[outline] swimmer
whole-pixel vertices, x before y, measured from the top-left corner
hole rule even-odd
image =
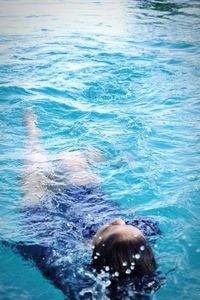
[[[114,274],[118,274],[119,278],[124,278],[128,275],[137,276],[142,276],[151,274],[155,271],[156,267],[155,259],[153,253],[144,236],[142,232],[137,228],[131,225],[125,223],[125,221],[121,219],[118,219],[113,221],[109,224],[101,227],[97,232],[93,241],[94,248],[93,255],[93,264],[97,271],[99,272],[107,267],[108,267],[110,272]]]
[[[21,223],[28,233],[32,232],[34,239],[31,243],[21,242],[14,247],[26,258],[32,259],[43,274],[71,299],[78,299],[83,298],[85,285],[83,277],[80,284],[78,277],[72,282],[72,276],[70,272],[73,263],[70,263],[69,259],[63,262],[62,257],[71,252],[80,251],[80,243],[84,243],[84,240],[90,240],[93,272],[99,273],[106,272],[112,277],[116,276],[120,281],[127,277],[133,281],[146,275],[154,274],[156,267],[156,263],[153,252],[148,242],[148,238],[160,234],[159,228],[154,222],[144,218],[135,218],[132,222],[121,219],[119,204],[106,200],[104,195],[100,188],[101,181],[99,176],[93,172],[91,166],[104,160],[104,156],[98,151],[92,148],[84,151],[62,151],[56,155],[54,164],[50,163],[44,150],[39,141],[39,130],[36,124],[36,117],[31,109],[27,109],[24,119],[27,130],[27,135],[24,164],[21,179],[23,198],[21,209]]]

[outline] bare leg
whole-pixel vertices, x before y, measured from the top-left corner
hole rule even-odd
[[[101,179],[98,175],[93,172],[90,166],[90,164],[95,162],[95,158],[97,161],[97,157],[94,157],[93,152],[90,158],[88,160],[88,153],[79,151],[74,151],[70,152],[66,151],[63,151],[57,154],[57,164],[56,168],[59,175],[62,180],[62,184],[65,185],[72,185],[79,186],[91,184],[100,184]]]
[[[42,147],[39,142],[39,130],[36,125],[36,118],[31,109],[27,109],[24,120],[27,127],[27,140],[25,152],[24,166],[23,166],[21,175],[22,181],[22,191],[24,195],[24,205],[31,205],[36,202],[45,194],[47,187],[48,179],[45,173],[49,172],[50,166],[48,163],[47,158],[45,151]]]
[[[84,153],[86,157],[88,162],[90,163],[88,164],[93,164],[101,162],[105,162],[106,160],[106,159],[102,153],[100,151],[93,147],[89,147]]]

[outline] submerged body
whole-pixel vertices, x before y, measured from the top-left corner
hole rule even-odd
[[[45,276],[49,279],[71,299],[90,299],[91,295],[83,291],[91,286],[96,284],[95,278],[91,278],[92,271],[90,267],[91,262],[91,246],[86,244],[85,241],[92,240],[93,237],[98,238],[97,232],[99,228],[109,227],[115,226],[115,231],[120,229],[120,225],[112,225],[112,220],[120,216],[120,207],[117,203],[106,200],[98,186],[92,185],[78,187],[72,186],[65,189],[60,193],[49,196],[45,196],[42,202],[31,207],[27,207],[21,210],[21,224],[24,232],[29,240],[29,244],[24,242],[17,245],[17,250],[26,258],[32,259]],[[159,236],[160,232],[157,223],[149,218],[141,217],[136,217],[131,220],[126,220],[127,228],[131,227],[135,230],[141,231],[150,244],[154,243],[155,239]],[[147,289],[147,283],[144,289]],[[80,271],[83,267],[84,271]],[[156,280],[154,277],[155,283],[156,286]]]
[[[94,285],[98,281],[91,269],[91,255],[93,250],[93,260],[100,261],[96,250],[103,241],[107,242],[111,238],[116,237],[119,242],[137,239],[138,235],[142,240],[144,249],[139,249],[141,258],[148,247],[147,242],[152,243],[160,232],[156,223],[147,218],[137,217],[130,221],[122,221],[120,213],[120,206],[115,202],[107,201],[99,186],[100,182],[100,177],[91,171],[91,164],[104,160],[103,156],[97,151],[93,149],[82,152],[78,151],[70,152],[62,151],[56,156],[54,166],[49,163],[47,157],[38,140],[38,131],[33,113],[29,112],[26,118],[28,133],[24,174],[22,181],[22,189],[24,196],[20,212],[22,229],[27,240],[15,245],[16,249],[27,259],[32,259],[44,275],[72,299],[84,298],[89,300],[91,296],[88,287]],[[155,269],[155,266],[146,270],[143,275],[151,275]],[[137,255],[134,259],[134,265],[137,266]],[[108,268],[109,260],[107,266],[103,265],[99,268]],[[144,290],[148,290],[148,286],[144,284]],[[90,239],[91,243],[85,244]],[[113,265],[109,266],[112,271]]]

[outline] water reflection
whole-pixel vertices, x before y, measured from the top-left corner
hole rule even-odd
[[[110,34],[114,35],[119,34],[123,34],[124,28],[124,3],[121,1],[68,1],[43,1],[41,2],[37,1],[32,2],[20,0],[18,1],[1,1],[0,6],[1,15],[2,17],[0,23],[1,32],[5,34],[7,33],[12,34],[27,34],[39,32],[56,32],[56,35],[62,34],[66,34],[70,32],[87,32],[101,34]]]
[[[173,2],[169,1],[161,0],[158,1],[156,0],[152,1],[141,1],[140,9],[141,8],[143,8],[155,10],[163,12],[178,13],[178,10],[183,7],[188,6],[189,3],[183,3],[185,2],[179,3],[178,3],[174,1]]]
[[[140,9],[147,10],[148,12],[152,11],[161,12],[162,14],[156,16],[162,17],[166,15],[171,15],[169,16],[178,15],[191,16],[199,18],[200,10],[200,2],[198,1],[167,1],[163,0],[157,1],[159,0],[148,1],[142,0],[144,1],[137,1],[137,5],[138,5]]]

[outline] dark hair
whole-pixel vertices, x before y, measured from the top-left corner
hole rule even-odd
[[[142,235],[138,235],[137,237],[133,237],[133,239],[121,239],[118,234],[113,234],[105,240],[100,242],[99,244],[95,245],[92,256],[93,260],[93,268],[98,272],[103,270],[115,275],[120,278],[124,278],[128,276],[139,277],[146,275],[152,274],[156,268],[156,264],[154,256],[151,248],[145,239]]]

